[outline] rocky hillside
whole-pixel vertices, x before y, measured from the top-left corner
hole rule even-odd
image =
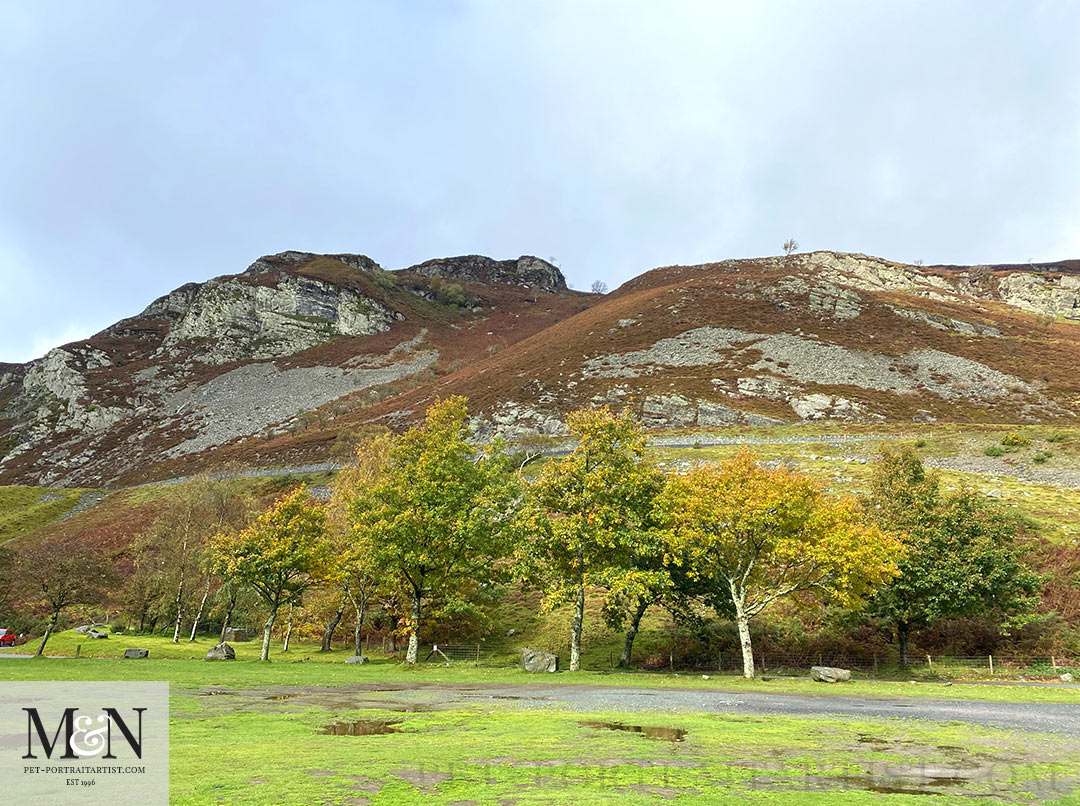
[[[396,272],[385,271],[367,256],[287,252],[258,259],[243,273],[183,286],[87,340],[63,346],[26,365],[0,364],[0,481],[60,485],[105,485],[212,463],[219,448],[302,430],[315,410],[334,402],[333,418],[483,358],[584,308],[592,297],[568,290],[559,269],[534,257],[500,261],[478,256],[443,259]]]
[[[1075,422],[1080,403],[1080,261],[1038,266],[917,267],[861,255],[828,252],[655,269],[602,298],[569,291],[558,269],[534,257],[499,262],[479,255],[435,260],[389,273],[365,256],[288,252],[259,259],[244,273],[182,287],[85,342],[69,345],[25,366],[0,364],[0,483],[99,485],[166,477],[204,466],[288,464],[327,460],[345,436],[379,424],[405,426],[436,396],[459,392],[470,397],[479,436],[562,435],[565,411],[590,404],[631,405],[650,428],[695,428],[833,420],[852,421]]]

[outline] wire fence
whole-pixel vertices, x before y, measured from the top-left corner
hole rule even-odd
[[[1016,675],[1024,673],[1051,675],[1080,671],[1080,658],[1060,656],[1023,656],[1014,654],[965,656],[910,654],[907,669],[920,671],[958,674],[967,671],[990,674]],[[780,653],[756,652],[755,657],[755,670],[763,674],[804,673],[814,666],[827,666],[845,668],[871,676],[894,672],[902,667],[898,655],[856,655],[824,652],[798,653]],[[656,670],[738,672],[743,671],[743,661],[740,651],[693,657],[650,656],[637,665]]]

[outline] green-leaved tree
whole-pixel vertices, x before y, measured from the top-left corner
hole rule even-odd
[[[895,578],[877,592],[871,602],[871,611],[893,625],[902,665],[907,667],[911,631],[947,618],[993,615],[1006,625],[1021,623],[1034,606],[1040,578],[1023,563],[1027,548],[1021,540],[1023,529],[1017,518],[991,499],[966,487],[954,493],[942,492],[938,475],[927,471],[914,448],[883,446],[873,472],[871,490],[864,503],[866,510],[882,527],[902,533],[907,549]]]
[[[523,519],[528,535],[521,551],[521,571],[535,583],[544,585],[546,606],[572,602],[573,612],[570,635],[570,671],[579,671],[587,587],[598,586],[610,589],[625,581],[636,608],[640,603],[637,594],[651,598],[645,572],[638,576],[639,586],[630,584],[625,575],[633,568],[627,557],[649,552],[651,505],[661,483],[660,474],[643,460],[645,441],[643,432],[627,410],[618,416],[606,408],[575,411],[567,417],[568,428],[578,443],[570,455],[545,465],[527,493]]]
[[[505,454],[498,445],[480,454],[470,442],[466,399],[456,396],[435,403],[427,411],[424,423],[391,440],[384,466],[370,481],[349,491],[348,516],[352,529],[351,554],[359,568],[374,568],[389,584],[407,593],[410,601],[408,663],[418,661],[419,635],[425,602],[437,601],[452,607],[462,604],[464,592],[493,579],[496,561],[506,555],[513,521],[514,485]]]
[[[211,540],[211,560],[215,569],[227,579],[251,587],[269,610],[264,630],[261,660],[268,661],[272,629],[280,608],[287,605],[299,605],[306,590],[331,576],[330,547],[326,535],[326,512],[324,506],[311,499],[306,487],[301,486],[279,499],[245,529],[220,533]]]

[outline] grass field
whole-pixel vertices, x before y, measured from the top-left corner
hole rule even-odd
[[[171,803],[193,806],[207,804],[374,804],[520,805],[693,803],[698,804],[962,804],[974,798],[1011,803],[1080,803],[1071,793],[1080,783],[1080,757],[1069,738],[985,728],[966,724],[907,720],[674,713],[577,712],[504,701],[445,706],[414,691],[372,687],[363,695],[347,683],[441,682],[451,684],[544,682],[825,692],[1038,699],[1080,695],[1060,690],[858,683],[829,687],[802,681],[749,682],[666,675],[578,673],[536,676],[508,669],[462,667],[406,669],[389,661],[356,666],[322,662],[205,662],[192,659],[127,660],[113,659],[0,659],[0,680],[168,680],[172,682],[170,738]]]
[[[432,663],[410,667],[393,659],[376,659],[367,665],[344,664],[349,651],[319,652],[317,643],[295,642],[286,655],[275,644],[270,664],[257,662],[260,644],[256,641],[236,643],[237,662],[206,662],[203,657],[215,640],[201,636],[193,644],[183,639],[179,645],[162,636],[115,636],[109,639],[90,640],[70,630],[50,638],[46,654],[74,655],[77,644],[82,644],[82,657],[0,659],[0,680],[161,680],[185,689],[209,686],[311,685],[330,686],[357,683],[431,682],[452,684],[545,682],[649,688],[688,688],[827,694],[838,693],[871,696],[910,696],[1021,702],[1080,702],[1080,689],[1061,687],[1037,687],[964,683],[857,680],[833,687],[795,676],[748,680],[738,676],[693,673],[592,671],[562,672],[541,678],[522,672],[506,661],[498,665],[444,664]],[[124,649],[131,647],[150,649],[150,659],[141,660],[122,659]],[[35,647],[29,645],[17,649],[31,653]]]

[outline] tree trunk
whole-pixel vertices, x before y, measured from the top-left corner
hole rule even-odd
[[[34,657],[41,657],[47,642],[58,620],[59,610],[53,612],[48,621],[44,632]]]
[[[183,573],[181,573],[180,580],[178,584],[175,602],[175,609],[176,613],[174,627],[174,634],[172,640],[173,643],[178,643],[179,639],[179,635],[182,623],[182,603],[185,581]]]
[[[641,620],[651,602],[646,599],[641,599],[631,618],[630,623],[625,635],[624,647],[618,663],[618,668],[628,668],[630,665],[632,650],[634,641],[638,633]]]
[[[905,621],[898,621],[896,625],[896,630],[900,659],[901,668],[907,669],[909,665],[909,652],[910,624]]]
[[[732,585],[732,598],[736,613],[736,622],[738,630],[743,661],[743,674],[746,679],[753,679],[755,675],[754,661],[749,624],[749,618],[745,609],[745,595],[737,591],[734,585]]]
[[[261,661],[268,661],[272,630],[277,613],[278,605],[274,603],[271,607],[269,615],[265,623],[263,641],[260,658]]]
[[[570,671],[580,671],[581,642],[583,629],[585,599],[585,589],[583,577],[579,577],[571,627]]]
[[[283,644],[283,652],[286,653],[288,652],[293,624],[291,614],[287,622],[287,626]]]
[[[351,587],[346,586],[346,592],[354,607],[356,618],[354,630],[354,654],[358,656],[362,655],[362,630],[365,618],[367,593],[366,586],[362,588],[359,602],[352,592]]]
[[[322,641],[321,652],[330,652],[333,635],[343,616],[347,595],[346,593],[342,598],[338,608],[328,623],[323,634]]]
[[[230,625],[232,616],[239,596],[239,587],[233,586],[230,592],[230,595],[220,634],[219,643],[225,643],[225,635]]]
[[[203,593],[193,622],[189,642],[195,642],[197,628],[204,613],[206,603],[208,598],[210,586],[210,576],[207,575]]]
[[[417,589],[414,593],[410,623],[410,631],[408,648],[406,658],[406,663],[413,664],[417,663],[419,647],[418,632],[420,620],[421,606],[421,592]]]

